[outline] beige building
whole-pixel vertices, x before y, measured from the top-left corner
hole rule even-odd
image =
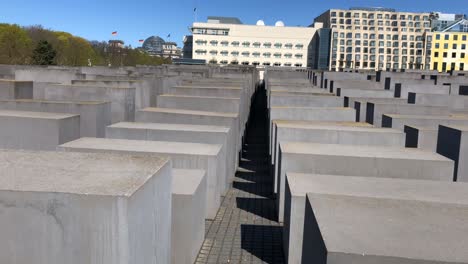
[[[430,57],[425,55],[425,32],[431,32],[430,13],[397,12],[393,9],[377,8],[352,8],[348,10],[332,9],[327,11],[315,19],[315,23],[322,23],[324,28],[330,29],[330,41],[325,43],[329,46],[328,64],[323,69],[335,70],[350,69],[369,69],[373,70],[386,69],[430,69]],[[320,47],[321,52],[327,52],[324,47]]]
[[[313,27],[286,27],[280,20],[273,26],[266,26],[262,20],[258,21],[256,25],[243,25],[238,18],[213,17],[209,17],[207,23],[194,23],[192,28],[193,38],[193,59],[204,59],[207,63],[228,64],[237,64],[263,66],[272,66],[307,67],[307,55],[308,47],[315,33],[317,28]]]

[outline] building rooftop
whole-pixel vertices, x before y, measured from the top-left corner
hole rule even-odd
[[[240,20],[239,18],[233,17],[228,17],[212,16],[208,16],[208,23],[212,23],[227,24],[243,24]]]
[[[390,12],[396,12],[396,10],[392,8],[376,7],[352,7],[348,9],[351,10],[356,10],[369,11],[373,11]]]

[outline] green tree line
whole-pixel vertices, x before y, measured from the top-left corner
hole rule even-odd
[[[151,56],[147,53],[140,49],[134,49],[129,46],[116,49],[112,49],[107,42],[89,41],[85,39],[66,32],[56,31],[45,29],[40,25],[24,27],[12,24],[0,24],[0,64],[33,65],[52,65],[75,66],[86,66],[90,65],[109,66],[161,65],[171,63],[169,59]]]

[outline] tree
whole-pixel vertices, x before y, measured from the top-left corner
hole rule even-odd
[[[52,46],[48,41],[44,40],[40,41],[39,41],[36,47],[33,52],[33,64],[38,65],[53,65],[55,61],[56,53],[55,49]]]
[[[0,24],[0,64],[27,64],[29,61],[31,53],[31,40],[25,31],[17,25]]]

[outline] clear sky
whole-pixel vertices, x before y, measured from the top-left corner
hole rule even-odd
[[[468,0],[300,0],[163,0],[72,0],[0,0],[0,23],[15,23],[23,26],[40,24],[47,28],[60,31],[66,31],[90,40],[107,40],[113,38],[110,33],[118,30],[118,38],[135,47],[140,45],[138,39],[144,39],[152,35],[158,35],[167,40],[167,35],[171,35],[170,40],[177,42],[181,47],[183,36],[189,34],[188,27],[195,21],[206,21],[206,16],[236,16],[245,24],[254,24],[257,20],[262,19],[269,25],[274,24],[278,20],[284,21],[287,26],[307,26],[312,23],[314,18],[328,9],[333,8],[347,8],[355,6],[374,7],[388,7],[403,11],[439,11],[447,13],[461,13],[468,14]],[[197,7],[196,16],[192,10]]]

